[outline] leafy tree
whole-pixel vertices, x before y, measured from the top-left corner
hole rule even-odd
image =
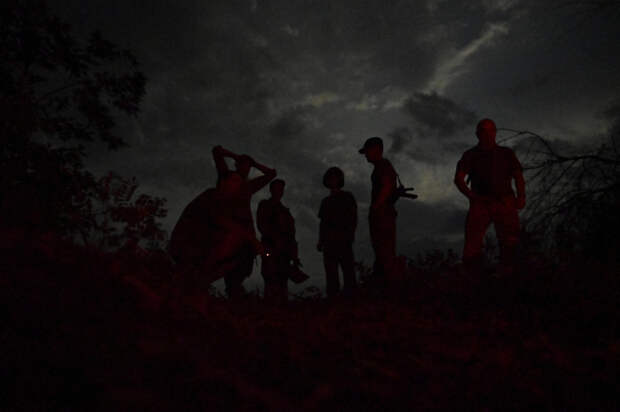
[[[0,49],[4,52],[0,64],[0,171],[2,226],[23,228],[28,231],[53,231],[68,237],[78,238],[87,243],[95,240],[110,247],[117,246],[128,240],[147,239],[152,242],[163,239],[163,234],[155,218],[164,216],[163,200],[143,195],[136,198],[136,182],[112,174],[98,180],[84,168],[85,142],[101,141],[114,151],[126,143],[114,133],[115,118],[120,115],[137,116],[140,102],[145,92],[146,77],[138,70],[138,62],[131,52],[119,48],[95,32],[85,41],[81,41],[72,34],[70,26],[51,14],[43,1],[12,1],[0,6]]]

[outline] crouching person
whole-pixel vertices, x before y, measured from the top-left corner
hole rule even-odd
[[[214,281],[236,270],[238,263],[235,257],[239,251],[248,247],[257,253],[262,253],[262,248],[253,231],[247,229],[247,225],[237,219],[231,206],[237,199],[243,183],[243,179],[237,172],[227,172],[218,183],[216,188],[210,188],[201,193],[186,206],[172,232],[169,247],[169,252],[177,265],[182,278],[181,281],[186,293],[192,294],[209,285]]]
[[[356,287],[356,281],[354,267],[354,257],[352,248],[357,222],[357,206],[355,198],[350,192],[342,190],[344,183],[344,175],[341,169],[337,167],[332,167],[325,172],[322,183],[330,190],[330,194],[322,200],[319,212],[320,221],[318,250],[323,253],[323,259],[326,276],[326,291],[328,297],[334,297],[340,293],[339,271],[338,267],[342,267],[343,277],[343,293],[350,294]]]

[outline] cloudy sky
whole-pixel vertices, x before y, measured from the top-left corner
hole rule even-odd
[[[105,37],[135,53],[149,82],[139,118],[120,122],[121,133],[132,147],[113,153],[92,149],[91,166],[99,173],[110,169],[138,178],[144,191],[167,199],[169,214],[164,226],[170,231],[186,203],[216,180],[210,151],[217,143],[237,153],[246,153],[274,169],[288,182],[284,200],[296,218],[302,260],[315,285],[323,286],[321,258],[316,249],[319,202],[327,193],[320,183],[323,172],[334,164],[345,170],[346,186],[356,197],[361,211],[355,251],[359,260],[372,261],[366,220],[372,167],[356,151],[368,136],[383,136],[387,152],[405,184],[415,186],[420,200],[399,202],[398,252],[409,255],[433,246],[460,248],[467,204],[452,184],[455,165],[462,152],[475,144],[474,126],[481,117],[491,117],[500,127],[529,130],[560,140],[583,143],[608,130],[620,93],[619,6],[599,9],[588,2],[497,0],[422,0],[396,1],[252,0],[200,1],[52,0],[51,7],[80,33],[99,28]],[[256,273],[246,284],[252,287],[261,283]],[[266,190],[256,195],[256,200],[269,196]]]

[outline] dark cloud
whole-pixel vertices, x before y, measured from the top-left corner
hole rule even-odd
[[[297,227],[305,227],[312,231],[318,230],[319,220],[317,216],[318,214],[318,209],[316,213],[312,213],[308,208],[302,208],[297,211],[295,218]]]
[[[602,107],[620,87],[618,26],[609,19],[549,41],[549,35],[558,27],[565,31],[570,18],[535,0],[461,2],[453,0],[415,1],[356,0],[296,2],[284,0],[178,1],[153,0],[147,4],[116,0],[50,0],[53,7],[81,33],[97,28],[110,40],[135,52],[149,81],[140,117],[118,125],[132,147],[112,154],[101,150],[93,154],[89,163],[99,171],[110,169],[135,177],[154,195],[167,197],[170,210],[167,225],[200,190],[213,184],[215,174],[209,152],[218,143],[236,152],[248,154],[276,170],[287,182],[285,202],[296,215],[303,239],[313,244],[316,228],[315,213],[327,192],[321,185],[322,174],[329,166],[341,166],[349,176],[344,188],[352,191],[360,204],[369,202],[371,168],[356,151],[366,138],[374,135],[385,136],[391,144],[388,152],[401,172],[414,164],[418,181],[437,179],[436,186],[452,184],[437,176],[452,175],[456,156],[476,143],[474,128],[479,117],[492,117],[499,126],[528,129],[561,136],[577,127],[591,131],[601,119],[592,120],[592,107]],[[399,203],[399,240],[405,249],[410,242],[459,236],[464,212],[452,208],[449,195],[432,205],[420,201]],[[371,258],[366,220],[361,210],[356,250]],[[502,34],[480,43],[490,25],[502,26]],[[603,120],[620,131],[616,105]],[[299,244],[305,258],[320,261],[311,244]],[[255,199],[269,196],[264,190]]]
[[[434,93],[427,94],[423,93],[416,93],[407,100],[404,107],[406,111],[414,120],[421,138],[435,137],[444,138],[450,137],[466,127],[474,125],[477,120],[477,115],[472,111],[460,106],[456,103],[448,98]]]
[[[398,225],[403,229],[398,233],[403,233],[410,237],[430,236],[439,237],[457,234],[461,233],[464,227],[466,211],[447,204],[434,204],[416,200],[414,201],[404,199],[398,201],[399,217]]]
[[[390,154],[404,156],[411,160],[432,165],[442,163],[447,156],[461,153],[473,145],[462,141],[462,134],[475,128],[477,117],[475,113],[465,108],[448,98],[434,93],[427,94],[423,93],[416,93],[406,100],[403,108],[405,113],[410,117],[411,125],[398,127],[387,134],[392,142],[389,150]]]
[[[398,154],[402,152],[409,143],[413,140],[413,136],[411,132],[408,127],[399,127],[386,135],[392,139],[392,143],[389,150],[390,153]]]
[[[401,254],[412,257],[419,253],[434,249],[441,249],[446,250],[451,248],[460,253],[463,239],[459,236],[463,233],[466,214],[466,210],[456,208],[450,205],[403,200],[398,202],[398,234],[399,250]]]
[[[620,139],[620,98],[615,98],[612,102],[608,104],[607,108],[601,113],[601,117],[608,123],[607,132],[610,137],[613,141],[617,143]]]
[[[424,148],[419,144],[418,147],[407,150],[405,153],[409,159],[420,163],[424,163],[430,165],[434,165],[441,162],[444,155],[436,149],[438,148]]]
[[[447,157],[461,154],[476,144],[475,136],[469,142],[461,140],[416,139],[417,133],[415,136],[408,127],[400,127],[386,135],[392,139],[392,144],[389,149],[388,153],[398,156],[404,156],[406,159],[431,165],[442,164]]]
[[[304,109],[294,108],[287,111],[278,118],[270,127],[270,134],[276,139],[283,142],[288,142],[300,136],[306,128],[306,123],[303,117],[305,113]]]
[[[473,134],[472,130],[470,141],[457,141],[443,142],[441,146],[442,148],[442,152],[444,155],[448,154],[461,154],[477,144],[477,141]]]

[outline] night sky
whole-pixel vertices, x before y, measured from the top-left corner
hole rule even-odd
[[[354,193],[361,211],[355,247],[357,260],[372,261],[367,222],[371,167],[357,151],[368,136],[383,136],[386,153],[406,185],[415,187],[420,199],[398,201],[398,253],[410,256],[429,247],[451,247],[460,253],[467,202],[452,184],[455,165],[463,151],[476,144],[475,125],[483,116],[493,118],[499,127],[532,131],[555,140],[579,145],[596,143],[618,115],[620,83],[619,25],[618,7],[611,13],[561,1],[480,0],[467,2],[447,0],[405,1],[260,1],[74,1],[51,1],[52,12],[69,22],[79,35],[98,28],[108,40],[135,52],[149,81],[139,117],[119,120],[119,133],[131,146],[113,153],[96,146],[90,148],[89,166],[98,174],[112,169],[126,176],[136,176],[144,192],[166,198],[169,212],[163,224],[169,232],[187,203],[216,182],[211,150],[217,143],[237,153],[247,153],[262,163],[275,168],[287,184],[284,200],[296,219],[301,259],[312,279],[303,286],[324,284],[321,257],[315,248],[318,236],[318,206],[327,192],[320,182],[326,168],[339,165],[345,172],[345,189]],[[257,269],[245,284],[249,289],[263,285]],[[266,188],[255,196],[254,206],[269,194]],[[511,135],[500,132],[499,139]]]

